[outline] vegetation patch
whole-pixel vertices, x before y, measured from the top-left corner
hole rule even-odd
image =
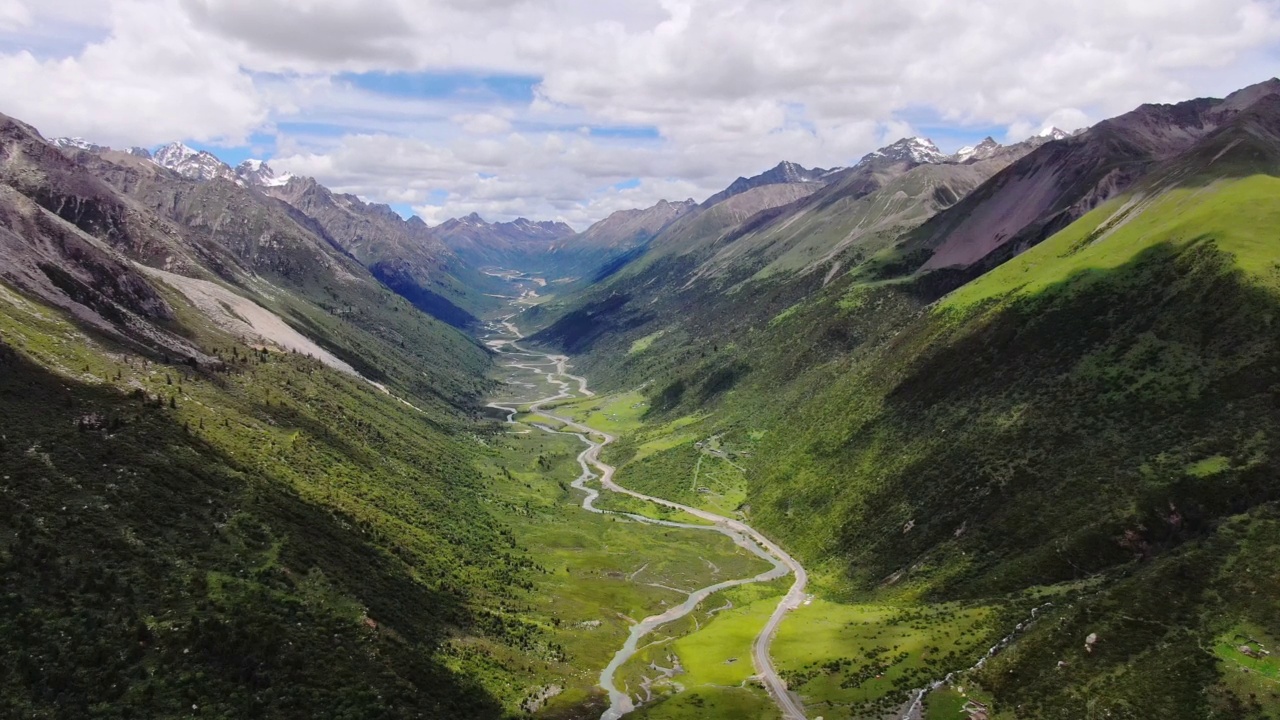
[[[645,352],[651,347],[653,343],[665,334],[665,330],[659,330],[636,340],[632,343],[628,352],[629,355],[634,355]]]
[[[812,714],[830,718],[852,718],[874,716],[901,705],[910,690],[925,686],[952,671],[962,670],[973,664],[992,643],[995,635],[990,608],[953,605],[925,606],[849,605],[816,599],[787,616],[778,634],[773,651],[775,662],[790,688],[801,695]]]

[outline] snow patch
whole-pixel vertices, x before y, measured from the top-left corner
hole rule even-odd
[[[180,142],[174,142],[157,149],[151,159],[154,164],[171,170],[188,179],[206,181],[221,177],[234,180],[236,176],[230,167],[209,152],[194,149]]]
[[[238,165],[234,171],[238,183],[248,186],[263,187],[274,187],[286,185],[294,176],[288,173],[277,175],[267,162],[259,159],[248,159]]]
[[[859,161],[858,166],[877,159],[886,159],[892,162],[912,162],[918,164],[930,164],[946,162],[947,158],[930,139],[919,137],[902,138],[888,146],[881,148],[866,155]]]
[[[101,146],[92,143],[81,137],[59,137],[51,139],[49,142],[57,147],[69,149],[77,149],[89,151],[97,149]]]
[[[1049,126],[1043,129],[1035,135],[1035,137],[1042,138],[1047,138],[1053,140],[1061,140],[1070,136],[1068,133],[1056,127]]]

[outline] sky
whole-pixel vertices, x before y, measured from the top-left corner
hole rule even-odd
[[[312,176],[331,188],[419,215],[430,224],[475,212],[492,221],[524,217],[564,221],[580,229],[618,210],[711,195],[741,175],[752,176],[785,160],[821,167],[843,166],[903,136],[926,135],[948,153],[990,135],[1003,142],[1020,140],[1050,125],[1071,131],[1146,103],[1219,95],[1274,76],[1280,66],[1280,0],[1076,0],[1035,4],[1019,0],[376,0],[0,0],[0,111],[35,125],[47,137],[70,135],[117,147],[185,141],[230,161],[265,157],[276,170]]]

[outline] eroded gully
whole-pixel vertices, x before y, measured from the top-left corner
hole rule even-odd
[[[512,320],[519,314],[513,313],[490,325],[485,341],[490,348],[509,358],[509,366],[537,373],[560,390],[555,394],[529,402],[490,403],[489,407],[507,412],[506,422],[514,424],[518,405],[528,405],[529,411],[562,423],[569,431],[558,430],[542,425],[533,425],[544,432],[577,436],[587,447],[577,457],[582,473],[571,486],[584,492],[583,509],[590,512],[623,515],[637,522],[724,534],[737,544],[772,564],[772,569],[755,576],[716,583],[691,592],[684,602],[632,625],[626,642],[600,674],[598,684],[609,695],[610,705],[601,720],[616,720],[634,709],[635,705],[629,693],[619,689],[615,681],[616,672],[636,653],[640,639],[657,628],[687,615],[700,603],[715,592],[740,585],[771,581],[793,573],[795,580],[752,645],[752,658],[756,673],[781,711],[784,720],[805,720],[803,706],[786,688],[770,658],[770,646],[784,616],[804,601],[807,575],[803,567],[779,546],[745,523],[704,510],[627,489],[613,481],[616,469],[600,460],[601,448],[617,440],[613,435],[544,409],[546,405],[564,399],[593,396],[586,379],[567,373],[567,357],[530,351],[517,344],[524,337]],[[600,492],[586,485],[594,478],[606,490],[681,511],[710,523],[703,525],[658,520],[632,514],[609,511],[594,507]]]

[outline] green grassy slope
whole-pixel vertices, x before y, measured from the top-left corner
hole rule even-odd
[[[51,310],[8,296],[0,309],[0,558],[5,672],[0,677],[0,706],[4,715],[31,717],[124,717],[202,714],[226,717],[498,717],[504,702],[475,679],[508,675],[491,662],[485,646],[532,646],[529,627],[508,620],[499,610],[526,569],[502,527],[482,507],[473,456],[447,416],[434,414],[434,422],[374,388],[298,355],[255,351],[213,331],[193,329],[198,342],[227,359],[225,370],[198,369],[128,352],[80,331]]]
[[[1045,504],[1049,500],[1091,497],[1100,507],[1129,509],[1143,490],[1161,494],[1185,470],[1211,457],[1229,458],[1210,483],[1198,482],[1183,489],[1189,508],[1198,506],[1197,492],[1218,494],[1217,514],[1225,510],[1224,482],[1231,477],[1248,486],[1259,458],[1268,457],[1266,393],[1275,300],[1267,280],[1241,267],[1227,249],[1250,248],[1260,201],[1277,180],[1257,177],[1205,190],[1198,204],[1172,195],[1110,236],[1064,257],[1096,224],[1092,217],[946,299],[933,313],[908,326],[870,360],[820,369],[809,382],[831,382],[828,391],[804,406],[790,424],[769,437],[761,455],[779,458],[773,471],[780,482],[792,464],[848,478],[810,496],[792,492],[778,513],[816,512],[840,518],[842,526],[820,542],[876,561],[857,563],[868,582],[889,575],[959,528],[974,509],[992,509],[1004,517],[993,543],[1022,549],[1038,534],[1072,536],[1066,546],[1045,550],[1043,561],[1070,576],[1073,563],[1109,563],[1093,544],[1123,531],[1108,514],[1078,503]],[[924,515],[908,537],[889,540],[889,529]],[[1245,240],[1214,226],[1229,225],[1241,217]],[[1036,517],[1036,507],[1055,507],[1055,517]],[[1246,267],[1264,267],[1258,256],[1244,256]],[[1018,565],[1030,569],[1037,561],[1023,555]],[[1010,278],[1027,279],[1016,292]],[[1081,558],[1063,552],[1077,544]]]
[[[62,154],[27,126],[4,119],[5,253],[0,284],[0,518],[0,715],[19,717],[508,717],[564,658],[547,623],[525,612],[537,568],[487,494],[477,400],[492,389],[490,354],[476,341],[411,307],[282,204],[227,182],[192,183],[145,163]],[[324,365],[275,321],[287,324],[359,374]]]
[[[466,417],[466,394],[439,389],[460,406],[447,412],[414,396],[420,411],[362,381],[299,354],[250,348],[203,320],[176,292],[165,290],[184,336],[224,364],[195,367],[122,347],[14,290],[0,285],[0,603],[5,672],[0,673],[0,716],[154,717],[196,713],[219,717],[596,717],[602,710],[596,675],[624,640],[632,619],[662,612],[685,589],[764,570],[763,562],[718,534],[691,533],[585,513],[567,484],[578,474],[579,441]],[[372,349],[403,362],[398,346],[374,344]]]
[[[944,305],[954,308],[1012,294],[1034,295],[1075,275],[1116,269],[1157,244],[1171,242],[1179,245],[1211,239],[1217,247],[1233,255],[1234,263],[1253,276],[1268,279],[1276,270],[1275,228],[1280,227],[1280,209],[1274,200],[1280,190],[1280,178],[1264,175],[1254,175],[1239,179],[1211,180],[1206,184],[1178,188],[1149,197],[1142,193],[1126,195],[1104,204],[1046,242],[1043,250],[1038,248],[1017,257],[948,296]],[[1074,292],[1088,291],[1087,284],[1077,279]]]
[[[837,273],[840,269],[860,265],[889,249],[909,231],[963,197],[1017,157],[1012,150],[1005,156],[969,164],[919,165],[904,172],[896,167],[868,178],[857,176],[854,187],[836,186],[822,190],[775,219],[750,231],[718,251],[703,270],[703,274],[719,274],[735,263],[764,264],[754,278],[803,272]]]
[[[590,373],[601,367],[616,388],[641,387],[651,404],[649,424],[698,415],[694,438],[722,433],[735,445],[756,437],[746,477],[751,518],[809,561],[828,597],[995,603],[1045,585],[1073,588],[1042,623],[975,678],[1002,717],[1075,718],[1088,716],[1193,718],[1274,717],[1280,698],[1232,637],[1270,638],[1241,628],[1274,627],[1280,603],[1269,578],[1276,577],[1280,417],[1275,400],[1280,349],[1274,322],[1280,314],[1280,178],[1256,172],[1270,156],[1248,141],[1221,136],[1153,175],[1151,181],[1102,205],[1053,237],[940,300],[931,276],[867,283],[848,275],[798,297],[762,283],[731,307],[714,302],[663,322],[627,308],[625,295],[573,319]],[[647,488],[692,500],[693,490],[677,479],[697,458],[691,438],[630,469]],[[1090,632],[1102,638],[1091,652],[1083,648]]]
[[[757,519],[813,558],[837,558],[851,588],[878,588],[938,599],[989,596],[1100,574],[1109,580],[1101,590],[1064,612],[1058,628],[1043,627],[1006,659],[982,675],[1000,707],[1021,706],[1017,717],[1082,717],[1086,701],[1122,717],[1149,717],[1150,703],[1160,700],[1161,717],[1236,717],[1254,701],[1230,688],[1222,661],[1202,648],[1240,622],[1274,622],[1277,596],[1258,601],[1243,557],[1257,557],[1257,572],[1275,573],[1274,521],[1280,420],[1273,397],[1280,358],[1273,321],[1280,309],[1274,248],[1266,243],[1277,224],[1276,178],[1253,177],[1171,192],[1140,208],[1110,235],[1097,230],[1124,200],[1105,206],[1054,238],[952,295],[877,348],[820,366],[795,383],[794,403],[762,444],[751,487]],[[1107,652],[1084,653],[1082,639],[1092,631],[1108,639]],[[1253,556],[1237,528],[1252,526],[1266,551]],[[1058,659],[1072,666],[1070,683],[1055,674]],[[792,323],[816,322],[803,311]],[[1263,694],[1261,704],[1276,707],[1275,697]]]

